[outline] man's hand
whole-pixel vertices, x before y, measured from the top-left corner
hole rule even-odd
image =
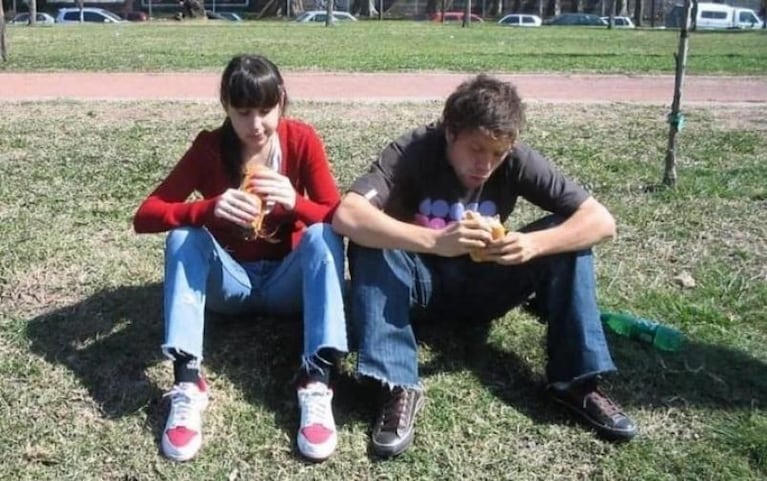
[[[487,247],[483,250],[485,260],[489,262],[495,262],[504,265],[515,265],[525,263],[540,255],[540,250],[535,241],[535,233],[508,232],[502,239],[488,242]]]
[[[214,210],[214,216],[218,218],[224,219],[238,225],[246,228],[250,227],[251,223],[260,212],[258,203],[253,194],[250,194],[237,189],[230,188],[221,195],[216,202]]]
[[[477,220],[463,220],[451,224],[441,230],[437,238],[433,253],[444,257],[454,257],[466,254],[472,249],[483,248],[491,242],[492,236],[490,232],[486,229],[481,227]]]

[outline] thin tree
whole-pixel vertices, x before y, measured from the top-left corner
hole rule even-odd
[[[610,7],[608,23],[607,28],[609,29],[613,29],[615,24],[616,8],[616,4],[617,0],[611,0]]]
[[[29,13],[29,25],[33,26],[36,25],[37,9],[36,0],[29,0],[29,5],[28,9]]]
[[[674,94],[671,113],[669,114],[668,119],[670,125],[668,142],[666,152],[664,173],[663,178],[663,184],[669,187],[674,187],[677,181],[676,164],[677,143],[676,140],[677,133],[681,130],[684,122],[684,117],[680,111],[681,98],[687,58],[689,32],[691,20],[691,0],[684,0],[684,20],[680,32],[678,51],[675,55],[676,67]]]
[[[3,62],[7,62],[6,37],[6,25],[4,8],[2,0],[0,0],[0,56]]]
[[[762,29],[767,29],[767,0],[763,0],[762,5],[761,11],[762,15],[761,14],[762,20]]]
[[[465,0],[464,16],[463,17],[462,27],[465,28],[469,27],[471,22],[471,0]]]
[[[325,26],[327,27],[332,25],[334,21],[333,12],[334,0],[326,0],[326,13]]]

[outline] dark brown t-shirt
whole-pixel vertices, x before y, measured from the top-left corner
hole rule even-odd
[[[525,199],[545,210],[566,217],[570,216],[590,195],[580,186],[563,176],[549,160],[519,141],[496,170],[481,188],[471,191],[463,187],[446,157],[446,142],[444,130],[440,125],[435,124],[416,129],[402,136],[387,146],[367,172],[354,182],[349,190],[367,198],[375,206],[399,220],[437,229],[461,219],[466,210],[477,211],[484,215],[498,215],[503,223],[514,209],[518,196]]]

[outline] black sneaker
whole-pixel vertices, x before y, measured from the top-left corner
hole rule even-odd
[[[621,407],[598,389],[595,380],[577,384],[565,390],[550,388],[550,394],[555,401],[565,406],[578,415],[592,427],[602,436],[610,440],[619,441],[627,441],[633,438],[637,433],[637,428],[634,422],[623,412]]]
[[[390,390],[383,388],[383,404],[381,412],[372,433],[372,444],[373,450],[379,457],[391,457],[401,454],[412,444],[414,436],[414,424],[416,415],[425,402],[425,394],[420,390],[398,386]]]

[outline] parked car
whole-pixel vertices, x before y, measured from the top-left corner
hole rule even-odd
[[[763,22],[752,9],[731,6],[723,4],[703,2],[697,3],[697,13],[695,14],[694,21],[698,29],[757,29],[762,28]],[[666,16],[666,27],[681,27],[684,22],[685,13],[682,5],[675,5]]]
[[[238,22],[243,20],[241,16],[238,14],[234,12],[224,11],[218,11],[217,14],[224,19],[230,21],[234,21]]]
[[[101,8],[85,7],[82,12],[83,21],[91,23],[123,23],[125,21],[112,12]],[[80,22],[80,8],[60,8],[55,18],[55,23],[70,24]]]
[[[616,16],[613,18],[614,22],[614,26],[620,28],[635,28],[635,25],[631,19],[631,18],[624,16]],[[606,24],[609,23],[609,17],[607,16],[600,17]]]
[[[444,11],[444,20],[446,23],[451,22],[463,22],[464,16],[464,11]],[[436,22],[442,22],[442,12],[435,12],[431,17],[432,20]],[[482,23],[483,19],[478,15],[471,13],[470,16],[470,21],[475,22]]]
[[[124,19],[128,21],[137,22],[142,22],[150,20],[147,13],[140,11],[132,11],[124,14]]]
[[[323,10],[317,10],[313,11],[306,11],[300,15],[295,20],[296,23],[317,23],[319,22],[324,23],[327,17],[327,12]],[[347,12],[341,11],[333,11],[333,20],[341,22],[346,21],[358,21],[354,16]]]
[[[578,13],[565,13],[552,18],[548,19],[543,22],[544,25],[563,26],[605,26],[608,24],[598,16],[590,14]]]
[[[37,24],[46,25],[51,25],[55,23],[55,19],[50,15],[46,13],[38,12],[35,17]],[[12,19],[7,22],[10,24],[28,24],[30,17],[28,12],[16,14]]]
[[[530,14],[512,13],[501,18],[498,22],[499,25],[508,26],[537,27],[542,25],[542,19],[538,16]]]

